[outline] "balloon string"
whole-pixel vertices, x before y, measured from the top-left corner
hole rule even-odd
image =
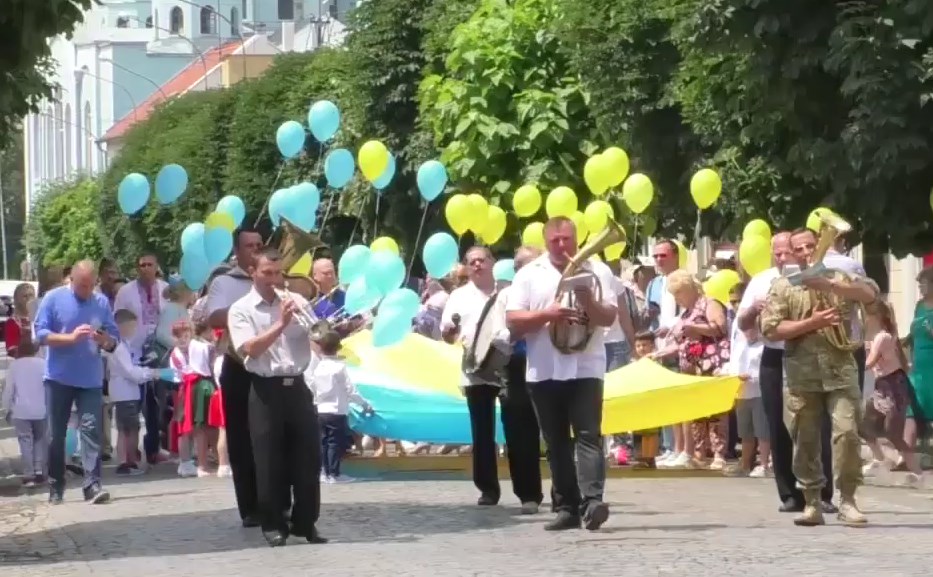
[[[335,198],[340,192],[333,190],[329,198],[321,224],[319,228],[322,237],[324,233],[324,228],[328,220]]]
[[[697,216],[696,223],[694,231],[694,247],[696,250],[699,246],[701,230],[701,209],[698,208],[697,212]]]
[[[373,228],[373,239],[377,238],[378,223],[381,197],[381,193],[377,192],[375,207],[374,223]]]
[[[406,286],[410,279],[414,261],[418,253],[421,238],[426,221],[427,211],[428,213],[429,203],[425,202],[419,227],[416,236],[416,238],[408,267],[406,278]]]
[[[358,229],[360,225],[361,221],[362,214],[365,206],[365,202],[361,202],[359,209],[356,216],[356,220],[347,244],[349,246],[353,244],[353,240]]]
[[[265,200],[263,205],[253,226],[254,229],[257,228],[263,217],[268,207],[272,194],[273,194],[285,168],[287,161],[283,159],[281,162],[272,186],[272,190]]]
[[[632,241],[632,255],[633,259],[638,257],[641,251],[639,246],[637,242],[638,238],[639,220],[640,215],[636,213],[634,216],[634,223]]]

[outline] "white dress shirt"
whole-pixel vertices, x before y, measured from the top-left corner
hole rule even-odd
[[[208,316],[219,310],[229,309],[232,304],[249,293],[252,288],[252,281],[242,269],[235,268],[230,271],[245,278],[232,277],[229,273],[217,276],[211,283],[208,289],[205,311]]]
[[[537,331],[524,336],[527,349],[527,361],[526,380],[532,382],[551,380],[562,381],[585,378],[604,378],[606,365],[606,353],[604,345],[604,331],[597,327],[585,350],[570,355],[561,353],[553,346],[547,325]],[[543,311],[554,303],[562,272],[552,265],[546,253],[521,268],[515,275],[506,305],[507,311]],[[595,273],[601,287],[603,304],[615,307],[616,298],[612,290],[611,272],[608,267],[601,263],[589,261],[580,266]]]
[[[293,318],[267,350],[257,357],[247,357],[244,362],[245,370],[262,377],[292,377],[303,373],[311,362],[310,330]],[[246,342],[267,331],[281,318],[280,300],[277,296],[272,302],[266,302],[256,290],[252,289],[242,298],[233,303],[229,308],[228,321],[230,340],[235,350],[240,351]],[[299,295],[293,293],[292,298],[297,306],[306,310],[311,316],[307,301]]]
[[[155,332],[157,324],[147,326],[143,325],[142,302],[138,280],[133,280],[121,287],[114,299],[113,306],[114,311],[126,309],[134,313],[138,321],[138,329],[128,343],[134,354],[141,354],[143,345],[151,334]],[[155,285],[152,289],[154,293],[153,298],[158,299],[160,312],[165,310],[167,302],[163,294],[168,285],[165,281],[156,278]]]
[[[305,371],[305,380],[308,387],[312,390],[317,408],[319,414],[347,415],[350,402],[360,405],[368,410],[371,406],[357,391],[350,378],[344,361],[338,357],[324,356]]]
[[[760,337],[750,342],[746,332],[739,329],[737,321],[732,327],[729,364],[727,370],[729,374],[738,375],[746,375],[750,378],[743,383],[736,398],[743,399],[749,399],[761,397],[759,378],[761,358],[764,346]],[[749,333],[759,333],[756,329]]]
[[[772,285],[781,275],[780,271],[776,266],[756,274],[749,282],[744,293],[736,314],[736,318],[755,305],[756,301],[766,299]],[[782,350],[784,349],[784,341],[770,341],[761,336],[761,342],[765,347]],[[738,324],[737,320],[734,324]]]
[[[2,396],[2,407],[11,412],[12,419],[31,420],[41,420],[47,418],[46,393],[44,382],[45,362],[42,358],[34,357],[24,357],[11,360],[6,372],[6,381]]]
[[[441,319],[440,327],[442,332],[454,327],[453,315],[460,315],[459,332],[459,340],[465,347],[469,347],[472,343],[479,319],[483,309],[492,294],[481,291],[472,281],[452,291],[444,307]]]
[[[120,341],[112,353],[110,353],[107,365],[110,371],[109,386],[109,397],[111,402],[130,401],[140,401],[139,385],[158,377],[158,370],[141,367],[135,363],[138,358],[130,349],[126,342]]]

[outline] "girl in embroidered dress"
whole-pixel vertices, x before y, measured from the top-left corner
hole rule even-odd
[[[210,343],[200,338],[193,338],[193,329],[190,323],[182,321],[174,325],[172,330],[176,345],[171,354],[171,366],[181,373],[182,380],[175,406],[175,419],[179,426],[179,448],[180,462],[177,473],[183,477],[196,476],[201,477],[212,476],[208,469],[208,454],[209,438],[208,412],[211,398],[215,390],[212,368],[213,348]],[[192,461],[190,453],[190,444],[193,439],[198,466]]]

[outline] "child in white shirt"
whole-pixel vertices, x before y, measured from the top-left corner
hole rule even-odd
[[[321,359],[306,371],[305,380],[314,395],[317,408],[322,440],[322,464],[321,481],[328,483],[350,482],[354,479],[340,474],[340,463],[346,451],[350,432],[348,418],[349,403],[353,402],[362,406],[367,413],[373,411],[368,402],[359,395],[351,381],[344,361],[336,356],[342,343],[337,332],[329,331],[316,340],[321,352]]]
[[[138,365],[139,360],[128,343],[137,330],[137,316],[129,309],[120,309],[113,314],[120,334],[120,340],[113,352],[109,356],[107,364],[110,372],[109,385],[109,396],[114,412],[114,418],[118,432],[118,446],[123,452],[121,463],[116,470],[117,475],[137,475],[145,472],[139,467],[138,457],[141,399],[140,385],[164,376],[162,370],[145,368]]]
[[[48,456],[49,436],[44,378],[45,363],[43,359],[35,356],[37,346],[29,339],[24,339],[19,345],[16,358],[9,364],[6,375],[6,383],[2,397],[2,407],[7,411],[15,430],[20,449],[23,474],[23,485],[28,488],[39,486],[45,482],[45,471]]]
[[[177,472],[180,477],[205,477],[212,476],[208,469],[208,458],[209,428],[208,419],[211,399],[215,391],[213,376],[213,345],[199,335],[193,339],[195,327],[186,321],[179,321],[171,328],[176,347],[171,351],[170,360],[172,367],[181,373],[182,382],[177,398],[175,409],[175,419],[179,424],[179,450],[180,462]],[[190,443],[193,439],[198,465],[191,458]]]

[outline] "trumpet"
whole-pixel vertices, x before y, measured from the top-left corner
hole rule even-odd
[[[295,320],[299,323],[301,327],[310,332],[314,328],[318,321],[307,309],[299,306],[296,310],[295,315]],[[294,294],[287,289],[274,288],[275,294],[280,300],[284,300],[288,299],[297,302]]]

